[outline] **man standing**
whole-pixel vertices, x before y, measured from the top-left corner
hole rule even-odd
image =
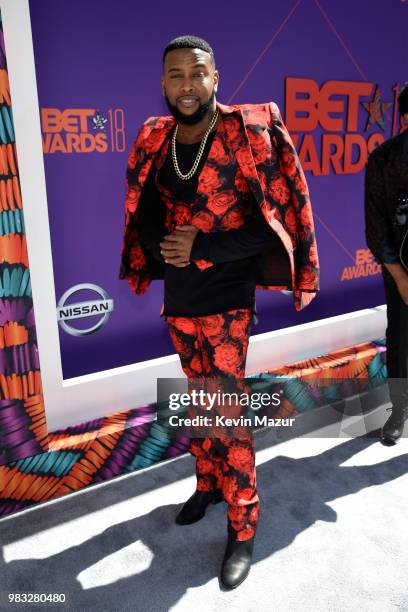
[[[374,150],[369,157],[365,178],[365,202],[366,236],[367,244],[378,263],[382,264],[382,270],[387,306],[387,326],[386,335],[388,384],[392,406],[391,414],[381,430],[381,439],[386,444],[395,444],[402,435],[405,421],[408,417],[408,387],[407,382],[408,334],[408,160],[408,129],[385,142]],[[404,85],[398,99],[400,115],[405,124],[408,124],[408,84]]]
[[[212,49],[205,40],[191,36],[182,36],[171,41],[163,52],[162,91],[172,116],[148,118],[139,132],[128,160],[124,234],[120,278],[126,278],[135,294],[144,294],[153,278],[164,278],[164,315],[184,372],[189,379],[199,376],[243,378],[252,316],[255,312],[255,288],[292,291],[296,310],[300,310],[312,300],[318,289],[318,260],[308,188],[295,150],[275,104],[224,106],[215,100],[219,78]],[[178,514],[176,522],[183,525],[196,522],[203,517],[209,504],[225,500],[228,506],[228,540],[221,570],[221,585],[228,590],[237,587],[248,576],[259,513],[259,500],[256,488],[255,456],[252,436],[236,438],[193,438],[189,450],[196,458],[197,489]]]

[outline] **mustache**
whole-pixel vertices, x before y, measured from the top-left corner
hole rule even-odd
[[[178,109],[177,104],[173,105],[168,98],[167,94],[164,96],[168,107],[171,113],[174,117],[178,123],[189,125],[194,125],[202,120],[209,111],[213,105],[215,98],[215,91],[214,88],[210,97],[205,103],[201,103],[201,102],[197,96],[180,96],[175,100],[177,101],[182,98],[191,97],[191,98],[195,97],[200,103],[199,107],[192,115],[187,115]]]

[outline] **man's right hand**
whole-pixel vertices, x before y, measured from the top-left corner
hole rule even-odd
[[[190,264],[190,256],[194,240],[200,230],[193,225],[185,225],[183,226],[178,226],[172,233],[165,236],[163,242],[160,243],[161,253],[166,263],[168,263],[177,267],[184,267]]]

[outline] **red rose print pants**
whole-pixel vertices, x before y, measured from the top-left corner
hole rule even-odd
[[[258,521],[260,505],[256,485],[255,453],[252,432],[245,436],[237,438],[224,436],[212,437],[192,438],[189,450],[196,458],[197,490],[204,491],[222,490],[223,497],[228,505],[227,511],[229,531],[238,540],[243,541],[254,537]],[[218,314],[196,317],[180,317],[166,316],[170,335],[175,348],[179,355],[183,371],[189,379],[203,377],[227,377],[244,378],[250,326],[252,314],[249,308],[231,310]]]

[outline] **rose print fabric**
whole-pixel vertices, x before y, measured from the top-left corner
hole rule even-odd
[[[153,249],[156,248],[157,227],[161,218],[166,219],[166,233],[171,232],[180,224],[192,224],[200,230],[194,241],[190,257],[191,265],[179,268],[171,265],[164,265],[164,306],[162,311],[163,315],[186,317],[203,316],[233,309],[252,307],[254,302],[255,284],[253,271],[256,255],[269,248],[272,243],[280,243],[275,233],[266,223],[256,204],[247,184],[233,156],[227,157],[225,152],[227,148],[222,121],[210,135],[196,173],[189,181],[183,181],[175,174],[171,151],[170,138],[166,138],[151,173],[156,193],[146,201],[144,189],[141,201],[142,208],[138,223],[140,239],[146,245],[146,219],[148,219],[148,231],[153,237]],[[221,159],[228,158],[228,166],[223,175],[223,189],[226,196],[224,206],[220,207],[220,201],[215,202],[220,209],[218,213],[209,214],[205,208],[211,207],[211,195],[204,197],[200,185],[207,182],[207,173],[217,166],[213,152],[214,148],[217,153],[222,149]],[[199,144],[177,144],[178,163],[184,173],[193,166]],[[225,231],[224,222],[231,224],[232,214],[236,217],[231,230]],[[209,265],[202,269],[203,260],[207,260]],[[228,196],[233,191],[234,197]]]
[[[192,438],[189,451],[196,457],[197,490],[208,491],[221,489],[228,508],[227,514],[229,527],[240,541],[252,538],[255,534],[259,516],[259,499],[256,488],[255,454],[252,433],[244,437],[216,437]],[[251,321],[251,309],[245,308],[227,311],[223,313],[199,317],[166,317],[169,328],[170,337],[179,356],[183,370],[188,378],[231,376],[237,378],[245,378],[245,366]]]
[[[188,378],[203,376],[233,376],[237,378],[244,378],[244,374],[251,319],[251,312],[249,308],[244,309],[236,309],[219,314],[209,315],[201,317],[166,317],[169,328],[170,336],[180,359],[183,370]]]
[[[292,289],[296,309],[300,310],[312,300],[319,288],[319,267],[312,212],[307,183],[295,149],[281,118],[278,107],[273,103],[266,104],[227,106],[217,103],[221,118],[224,142],[220,138],[210,153],[207,170],[200,175],[196,216],[190,221],[203,231],[226,230],[242,226],[242,211],[238,210],[237,193],[249,188],[265,219],[281,240],[281,249],[272,248],[270,254],[260,257],[255,279],[258,289]],[[122,257],[119,278],[126,278],[132,291],[139,295],[145,293],[152,279],[145,250],[139,238],[137,224],[140,195],[152,165],[164,152],[162,146],[175,124],[174,117],[151,117],[143,125],[136,139],[128,160],[124,235],[122,245]],[[232,158],[239,167],[233,188],[225,188],[225,178],[229,174]],[[180,205],[175,212],[176,224],[184,224],[190,217],[190,212]],[[214,264],[210,261],[200,260],[194,263],[203,271]]]

